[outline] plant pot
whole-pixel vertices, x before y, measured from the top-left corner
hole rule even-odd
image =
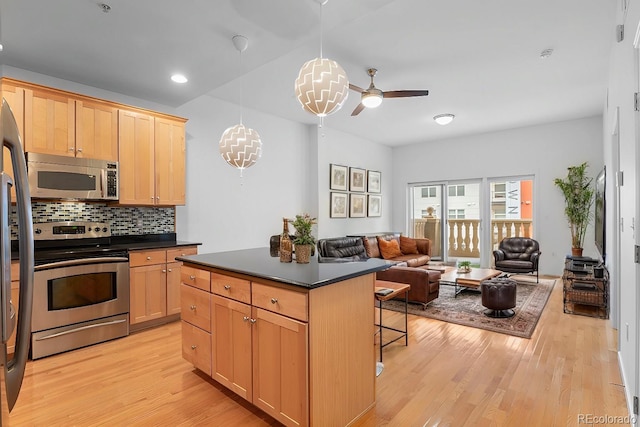
[[[457,272],[460,273],[469,273],[471,271],[471,267],[458,267]]]
[[[309,263],[310,259],[311,252],[313,248],[313,245],[296,245],[295,247],[296,261],[298,263]]]
[[[572,256],[581,257],[583,252],[583,248],[580,248],[572,247],[571,252],[572,250]]]

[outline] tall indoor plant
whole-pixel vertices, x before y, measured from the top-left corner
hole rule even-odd
[[[592,218],[592,213],[591,209],[594,199],[594,189],[592,185],[592,179],[585,174],[589,163],[585,162],[577,166],[568,167],[568,172],[565,179],[556,178],[554,181],[555,185],[561,190],[565,198],[565,214],[570,225],[572,244],[572,255],[581,257],[586,230]]]
[[[296,230],[296,234],[294,237],[293,242],[295,246],[296,262],[299,263],[308,263],[316,241],[313,235],[311,234],[313,225],[316,224],[316,218],[312,218],[309,214],[306,213],[302,215],[296,215],[296,217],[292,224]]]

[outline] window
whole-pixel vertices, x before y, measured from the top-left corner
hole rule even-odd
[[[448,215],[449,219],[465,219],[465,210],[463,209],[449,209],[448,211]]]
[[[463,185],[454,185],[448,187],[448,194],[450,197],[461,196],[465,196],[465,186]]]
[[[492,185],[492,194],[493,192],[492,198],[493,200],[500,199],[502,200],[506,199],[506,184],[504,183],[495,183],[493,184]]]
[[[422,197],[423,198],[435,198],[436,196],[436,187],[424,187],[421,189]]]

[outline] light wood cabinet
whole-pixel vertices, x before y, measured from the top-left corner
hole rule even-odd
[[[309,417],[308,364],[308,328],[306,322],[290,318],[280,313],[307,319],[307,294],[251,281],[218,272],[210,272],[211,300],[211,377],[286,425],[307,426]],[[185,300],[204,292],[201,288],[205,271],[189,267],[182,267],[187,270],[181,275],[192,283],[200,276],[200,290],[183,283],[182,293],[183,301],[183,312],[187,309]],[[198,318],[183,315],[183,321],[191,326],[197,326]],[[188,334],[182,348],[188,349],[193,338]],[[193,314],[197,308],[189,308]],[[260,304],[269,308],[264,310]]]
[[[156,117],[145,112],[120,109],[119,114],[119,157],[121,182],[119,203],[127,205],[179,205],[185,203],[185,128],[183,119]]]
[[[129,252],[130,278],[130,321],[132,325],[154,320],[181,313],[180,290],[180,267],[181,263],[175,260],[176,256],[197,254],[197,246],[180,247],[182,248],[135,251]]]
[[[194,352],[197,348],[193,327],[211,339],[210,361],[211,377],[287,426],[305,426],[350,425],[375,405],[374,299],[375,272],[312,289],[284,284],[246,274],[234,273],[198,264],[188,263],[182,267],[183,289],[211,293],[211,324],[209,330],[195,326],[183,314],[183,357],[198,367],[197,362],[208,368],[206,361],[196,360]]]
[[[182,325],[182,352],[183,358],[208,375],[211,376],[211,334],[183,320]]]
[[[21,139],[21,143],[24,150],[24,89],[21,88],[3,79],[1,83],[1,93],[3,98],[7,101],[16,121]],[[9,175],[13,179],[14,176],[9,149],[2,146],[3,152],[3,171]],[[11,189],[11,199],[15,204],[16,198],[15,185]]]
[[[64,156],[75,157],[75,99],[69,97],[66,93],[59,91],[42,87],[26,87],[25,92],[25,133],[25,151]]]
[[[78,99],[75,104],[76,110],[76,131],[75,129],[76,136],[75,153],[76,157],[80,157],[116,161],[118,160],[118,110],[114,105],[96,100],[86,99]]]

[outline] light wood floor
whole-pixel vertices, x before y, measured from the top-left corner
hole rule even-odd
[[[557,283],[531,340],[411,316],[409,347],[398,341],[384,349],[385,370],[377,381],[377,406],[357,425],[422,426],[577,426],[579,414],[623,416],[627,413],[616,356],[616,336],[606,320],[564,314],[562,308],[562,289]],[[206,378],[181,359],[179,321],[120,339],[29,363],[21,394],[11,416],[11,425],[30,426],[254,426],[277,425],[272,419]]]

